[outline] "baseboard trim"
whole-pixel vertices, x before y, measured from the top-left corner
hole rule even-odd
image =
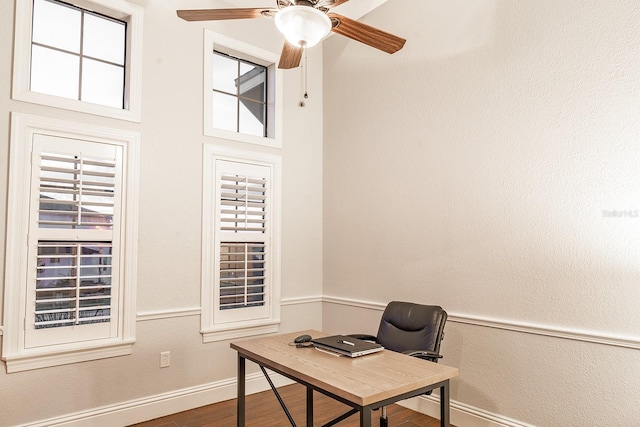
[[[515,420],[455,401],[451,401],[450,405],[451,423],[458,426],[471,427],[535,427],[535,426]],[[422,396],[406,400],[398,403],[402,406],[438,419],[440,418],[440,403],[438,396],[431,395],[429,396]]]
[[[632,337],[618,336],[610,334],[558,327],[554,326],[534,324],[501,319],[493,319],[463,314],[454,313],[448,312],[448,322],[458,323],[490,328],[506,330],[514,332],[540,335],[562,339],[587,342],[596,344],[635,349],[640,349],[640,337]],[[385,309],[386,304],[379,303],[332,296],[324,296],[323,302],[354,307],[362,308],[381,311]]]
[[[15,427],[81,427],[89,425],[93,427],[103,427],[124,426],[150,420],[202,406],[235,398],[236,394],[236,378],[219,381],[187,388],[98,408],[27,424],[23,424]],[[450,401],[451,424],[468,427],[535,427],[455,401]],[[422,396],[399,402],[402,406],[438,419],[440,415],[439,397],[435,396]],[[270,386],[260,372],[247,375],[246,384],[246,393],[251,394],[267,390]],[[292,384],[292,380],[270,371],[270,376],[276,387]]]
[[[40,421],[35,423],[24,424],[16,427],[83,427],[89,425],[93,427],[102,427],[125,426],[161,417],[183,411],[235,398],[237,393],[236,378],[201,385],[182,389],[134,400],[75,413]],[[253,374],[248,374],[246,378],[246,393],[251,394],[270,389],[269,385],[261,372]],[[270,376],[276,387],[292,384],[291,380],[277,373],[270,372]]]

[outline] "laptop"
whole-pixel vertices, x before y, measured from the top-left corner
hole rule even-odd
[[[384,350],[384,347],[377,343],[376,343],[342,335],[336,335],[314,339],[311,340],[312,344],[319,350],[326,351],[354,358],[368,354],[378,352]]]

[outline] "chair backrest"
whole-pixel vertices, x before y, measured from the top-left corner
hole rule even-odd
[[[446,311],[439,306],[418,304],[406,302],[391,301],[384,310],[377,335],[377,341],[387,349],[398,352],[403,352],[413,350],[431,351],[439,353],[440,345],[443,336],[447,315]]]

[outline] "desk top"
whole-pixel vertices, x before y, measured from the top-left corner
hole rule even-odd
[[[331,335],[315,330],[309,330],[231,342],[230,346],[241,355],[262,365],[288,375],[362,406],[368,405],[444,381],[458,376],[458,369],[387,350],[355,358],[339,357],[319,351],[312,347],[298,348],[289,344],[299,335],[308,334],[315,338]]]

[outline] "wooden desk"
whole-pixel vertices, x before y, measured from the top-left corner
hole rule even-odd
[[[440,398],[441,426],[449,427],[449,380],[458,375],[458,369],[393,352],[388,350],[356,358],[338,357],[310,348],[299,348],[289,345],[299,335],[308,334],[315,338],[328,335],[319,331],[309,330],[232,342],[230,347],[238,352],[238,372],[237,427],[245,427],[245,360],[250,360],[263,367],[279,373],[307,387],[307,427],[313,427],[313,390],[318,391],[350,406],[360,413],[360,426],[371,427],[371,411],[401,400],[420,395],[427,391],[440,388]]]

